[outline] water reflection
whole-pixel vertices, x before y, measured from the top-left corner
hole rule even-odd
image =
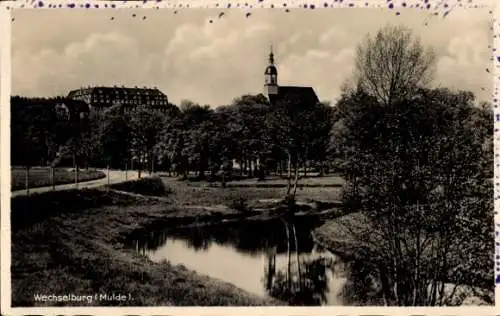
[[[182,264],[188,268],[233,284],[250,292],[263,296],[270,296],[287,302],[292,305],[343,305],[352,302],[344,297],[346,293],[353,293],[348,287],[352,282],[346,282],[347,271],[345,263],[334,255],[315,244],[311,237],[311,231],[318,223],[304,221],[282,220],[274,220],[263,222],[221,224],[212,226],[172,229],[168,231],[150,232],[135,240],[135,249],[155,261],[168,260],[174,264]]]

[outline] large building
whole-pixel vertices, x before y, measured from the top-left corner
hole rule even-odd
[[[281,101],[286,100],[308,104],[315,104],[319,102],[317,95],[312,87],[290,86],[278,86],[278,72],[274,60],[274,56],[272,48],[269,55],[269,64],[265,71],[265,80],[264,89],[265,93],[268,97],[270,104],[275,104]]]
[[[100,86],[96,87],[88,87],[70,91],[68,95],[68,99],[84,101],[88,105],[90,109],[95,110],[105,109],[118,104],[128,107],[134,107],[139,105],[143,105],[154,108],[162,109],[166,109],[168,105],[168,96],[156,88],[139,88],[137,87],[133,88],[123,87],[125,86],[103,87]]]

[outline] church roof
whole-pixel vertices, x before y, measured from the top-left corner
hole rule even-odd
[[[278,94],[276,100],[277,101],[288,99],[297,102],[309,104],[315,104],[319,102],[319,99],[316,94],[312,87],[288,86],[278,86]]]

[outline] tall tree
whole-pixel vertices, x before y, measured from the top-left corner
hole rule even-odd
[[[129,121],[125,115],[123,105],[117,104],[105,110],[96,119],[99,123],[99,132],[100,138],[99,142],[101,147],[102,162],[106,166],[117,168],[122,168],[122,162],[129,160],[131,157],[132,128]]]
[[[155,165],[157,162],[158,158],[155,154],[155,149],[161,137],[161,132],[166,124],[166,118],[165,114],[162,110],[150,108],[146,106],[138,106],[125,112],[128,123],[130,127],[132,149],[140,164],[140,170],[145,169],[151,173],[154,172]],[[147,166],[143,164],[147,162]]]
[[[435,58],[434,52],[425,48],[409,29],[399,26],[388,25],[378,31],[375,36],[369,36],[358,47],[355,69],[356,73],[355,83],[365,91],[374,96],[383,104],[389,104],[399,98],[404,98],[420,87],[424,87],[432,80]]]

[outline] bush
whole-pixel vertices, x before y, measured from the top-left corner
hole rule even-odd
[[[248,203],[246,199],[241,197],[232,201],[229,206],[230,208],[238,211],[244,213],[250,212],[251,211],[248,205]]]
[[[164,184],[160,177],[148,177],[136,180],[119,183],[110,185],[109,187],[116,190],[129,192],[149,196],[164,196],[168,194],[172,193],[172,190]]]

